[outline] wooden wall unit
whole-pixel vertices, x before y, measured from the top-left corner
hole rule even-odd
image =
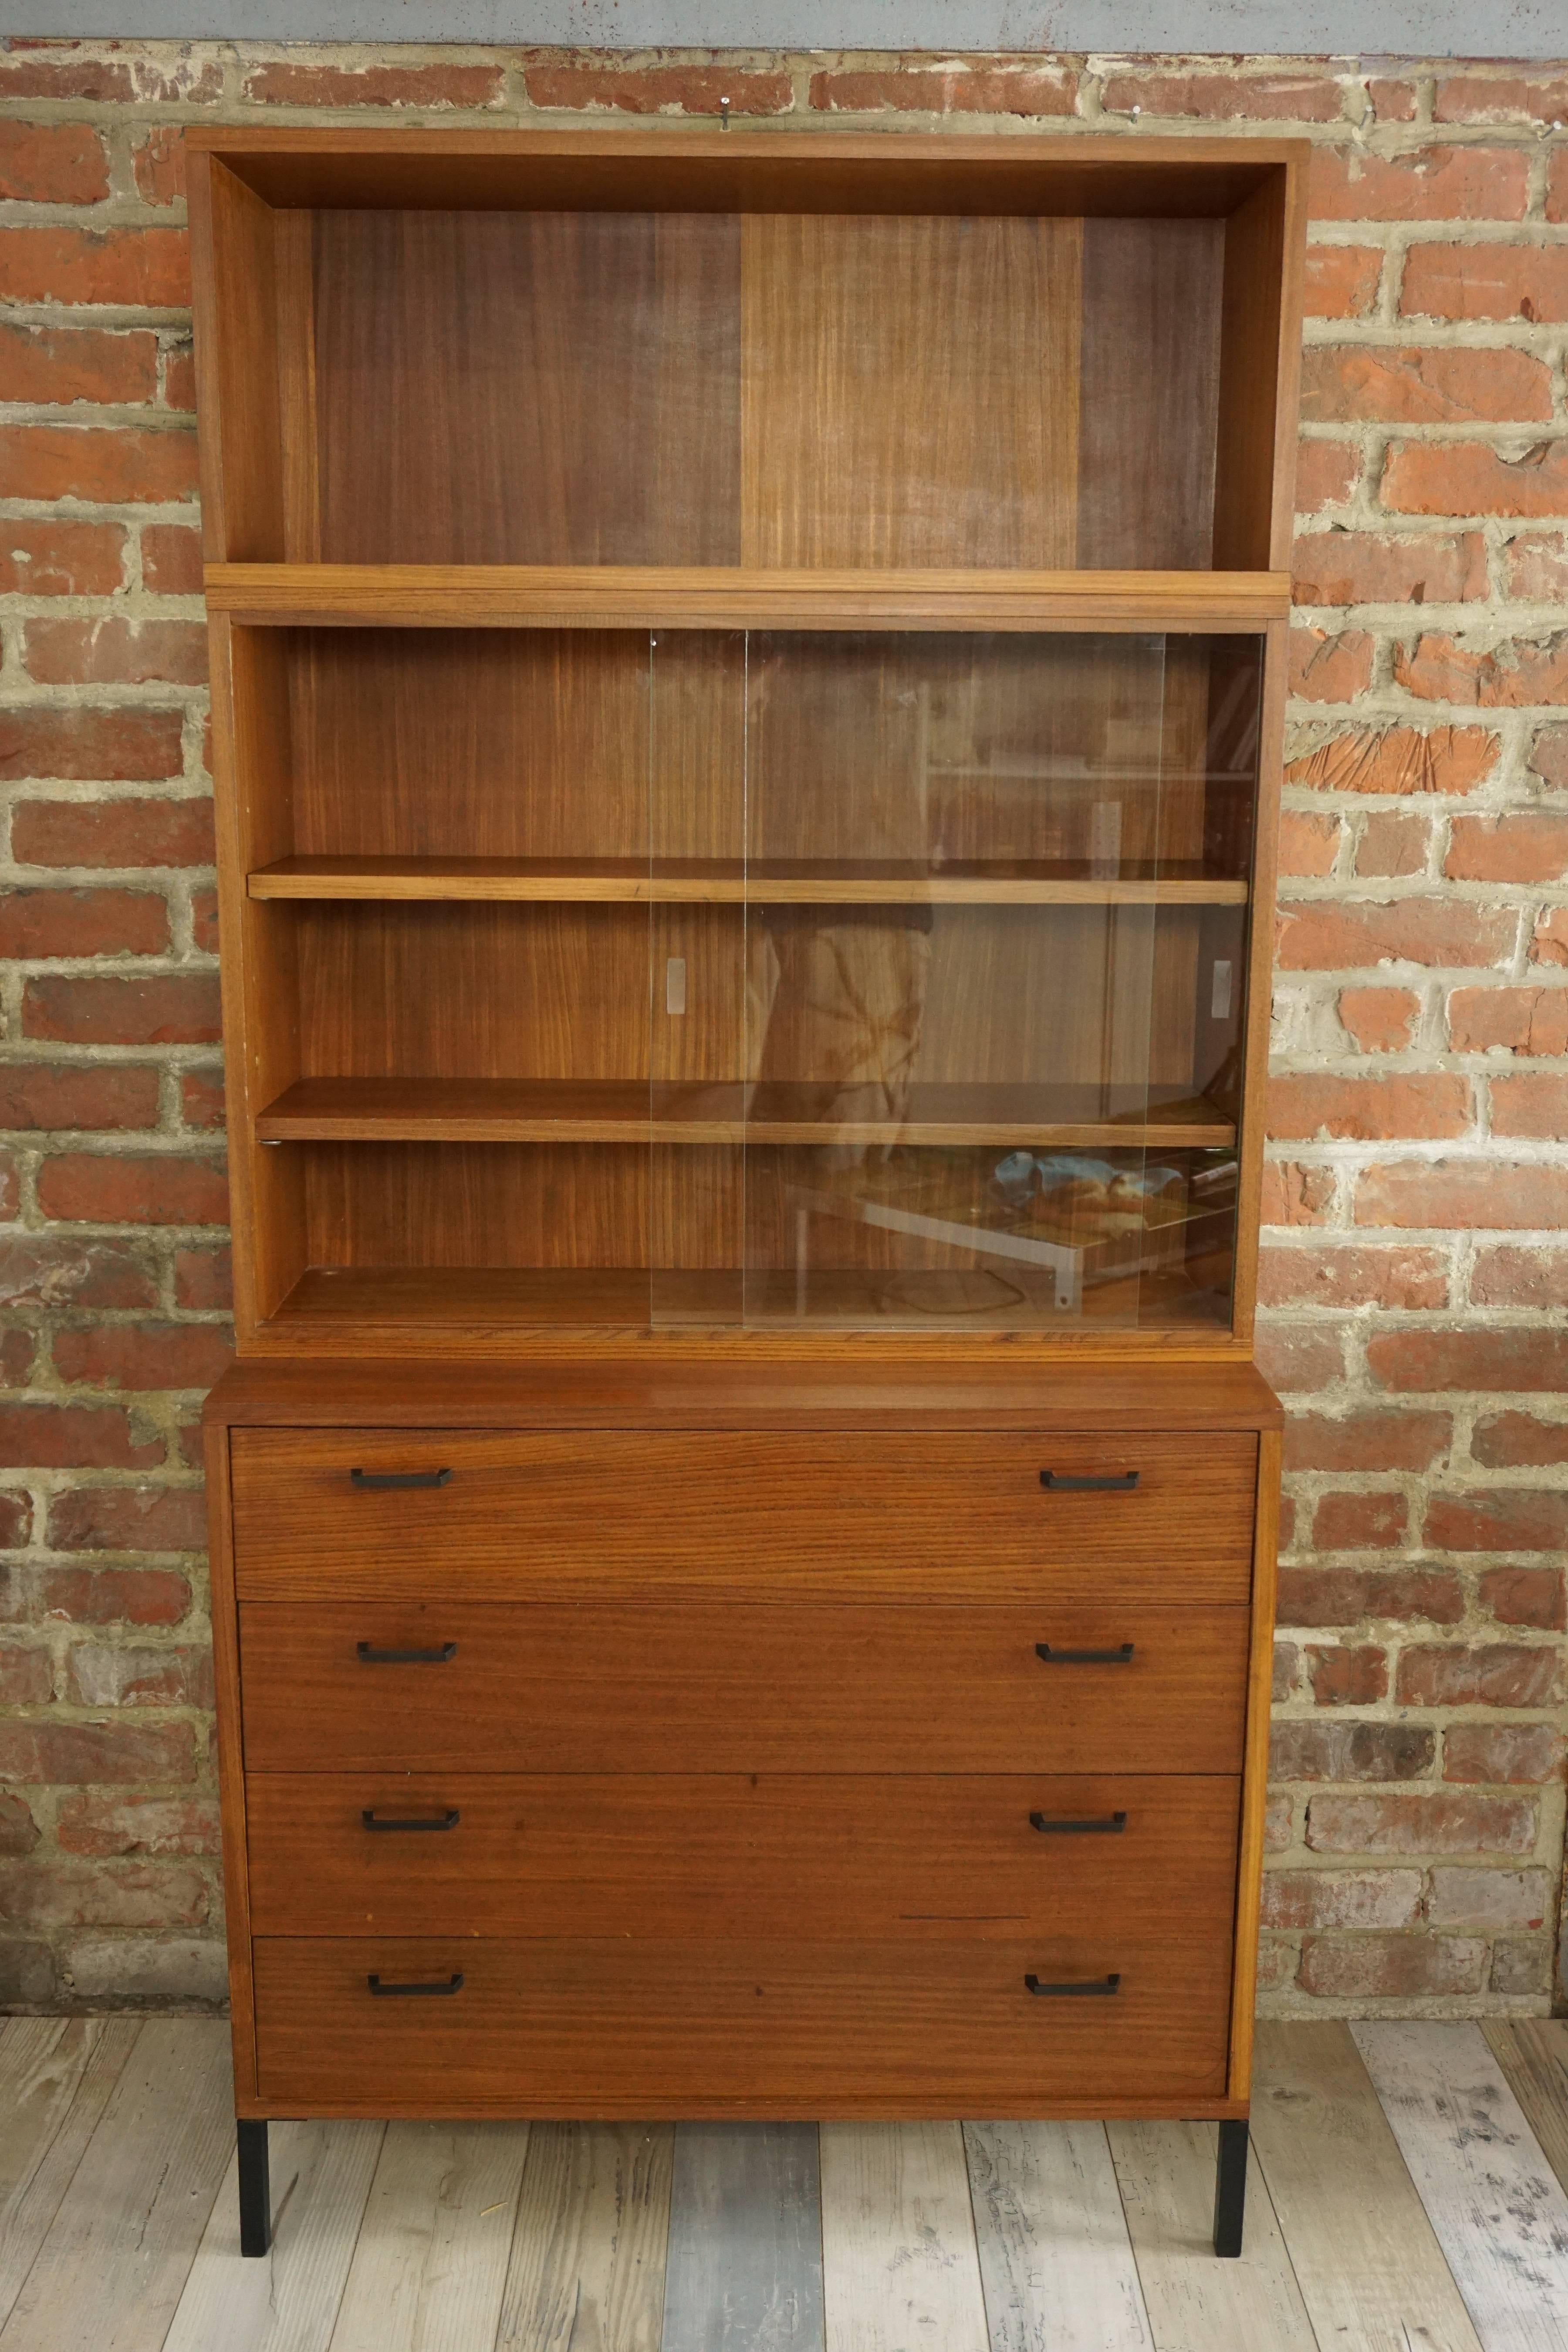
[[[267,2243],[266,2118],[279,2115],[1174,2115],[1221,2119],[1217,2250],[1240,2247],[1280,1412],[1250,1365],[1306,149],[1286,142],[260,130],[189,135],[240,1360],[207,1408],[244,2243]]]

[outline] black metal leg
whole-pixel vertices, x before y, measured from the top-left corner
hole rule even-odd
[[[268,2166],[268,2123],[264,2120],[239,2119],[237,2123],[241,2254],[256,2258],[268,2253],[271,2239],[271,2218]]]
[[[1217,2257],[1238,2258],[1242,2252],[1249,2134],[1249,2124],[1245,2118],[1219,2122],[1214,2237],[1214,2249]]]

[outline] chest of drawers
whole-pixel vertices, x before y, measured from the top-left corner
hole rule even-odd
[[[330,1380],[285,1365],[237,1367],[207,1409],[237,2095],[250,2148],[269,2116],[1183,2116],[1246,2129],[1268,1675],[1279,1408],[1249,1367],[1068,1377],[1040,1369],[868,1379],[768,1373],[463,1371],[341,1364]]]

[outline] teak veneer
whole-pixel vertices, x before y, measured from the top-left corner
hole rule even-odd
[[[237,1361],[207,1402],[207,1463],[243,2251],[268,2246],[269,2116],[1173,2116],[1219,2120],[1215,2251],[1240,2252],[1261,1857],[1281,1412],[1251,1363],[1307,153],[1296,142],[261,128],[187,133],[233,1169]]]

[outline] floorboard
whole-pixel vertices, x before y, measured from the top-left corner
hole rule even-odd
[[[488,2352],[497,2336],[529,2134],[527,2126],[495,2123],[456,2125],[404,2122],[386,2127],[331,2337],[330,2352]]]
[[[5,2021],[0,2048],[0,2326],[8,2318],[142,2028],[136,2018],[16,2020]]]
[[[224,2173],[234,2133],[227,2026],[216,2020],[147,2020],[117,2080],[0,2337],[4,2352],[161,2352]]]
[[[1317,2352],[1317,2343],[1255,2150],[1249,2158],[1244,2251],[1240,2260],[1215,2261],[1213,2243],[1216,2128],[1201,2123],[1117,2123],[1107,2127],[1155,2352]]]
[[[987,2330],[962,2128],[959,2124],[835,2124],[820,2126],[826,2337],[827,2352],[913,2352],[913,2347],[931,2347],[933,2352],[987,2352]]]
[[[676,2134],[661,2352],[823,2352],[825,2338],[818,2127],[809,2124],[680,2124]]]
[[[1568,2344],[1568,2200],[1479,2027],[1380,2020],[1352,2027],[1353,2037],[1487,2352],[1562,2352]]]
[[[1568,2190],[1568,2019],[1546,2019],[1486,2023],[1481,2030],[1560,2183]]]
[[[1252,2137],[1309,2316],[1320,2345],[1339,2352],[1482,2352],[1482,2347],[1347,2026],[1315,2022],[1260,2025],[1252,2105]]]
[[[534,2125],[531,2130],[497,2345],[505,2352],[659,2352],[669,2216],[674,2128],[668,2125]]]
[[[991,2352],[1152,2352],[1152,2341],[1105,2129],[1097,2122],[966,2124],[963,2131]]]

